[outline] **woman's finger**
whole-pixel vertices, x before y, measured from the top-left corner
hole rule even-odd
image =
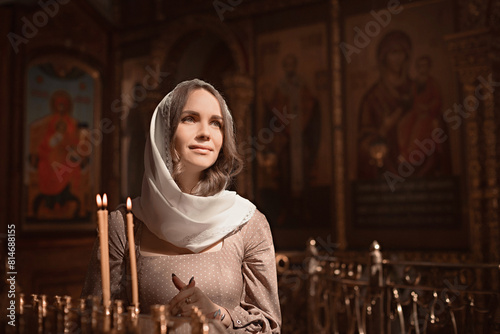
[[[180,316],[187,317],[191,315],[192,311],[192,307],[191,307],[187,309],[182,311],[180,314]]]
[[[180,291],[185,287],[186,287],[186,284],[181,281],[173,272],[172,275],[172,281],[175,287]]]
[[[195,288],[184,288],[184,289],[180,291],[177,295],[173,297],[171,301],[168,303],[172,306],[173,306],[183,301],[188,297],[189,297],[195,293]]]
[[[219,310],[218,308],[218,310],[214,312],[212,316],[214,318],[212,319],[221,320],[222,313],[220,308]]]
[[[180,291],[181,291],[187,288],[193,287],[195,286],[194,277],[193,275],[189,281],[188,285],[187,285],[178,277],[173,273],[172,274],[172,281],[175,287]]]
[[[199,296],[196,294],[199,293],[198,288],[190,288],[186,287],[186,288],[179,292],[169,303],[172,311],[171,311],[174,315],[185,309],[185,307],[191,308],[192,305],[199,302]]]
[[[195,286],[195,283],[194,276],[192,276],[188,283],[188,286],[187,284],[186,288],[190,288]]]
[[[185,315],[187,311],[190,315],[190,310],[191,310],[194,305],[195,307],[198,300],[195,295],[191,295],[178,302],[174,305],[172,305],[171,310],[172,315],[176,315],[180,314]]]

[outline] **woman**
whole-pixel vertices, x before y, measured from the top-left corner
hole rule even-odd
[[[141,196],[133,200],[134,227],[139,285],[140,308],[147,312],[150,306],[156,304],[169,304],[172,315],[190,316],[192,306],[197,306],[207,317],[220,319],[231,333],[279,333],[281,319],[277,289],[277,281],[273,242],[268,222],[251,202],[226,189],[232,177],[242,169],[241,160],[236,151],[232,117],[223,98],[212,85],[197,79],[181,83],[160,102],[153,115],[145,155],[145,170]],[[109,225],[111,288],[111,298],[130,301],[128,247],[125,229],[125,212],[123,206],[110,214]],[[101,295],[98,243],[96,243],[82,295]]]

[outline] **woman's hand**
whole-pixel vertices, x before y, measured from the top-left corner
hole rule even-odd
[[[175,286],[180,292],[169,302],[171,313],[174,316],[190,316],[192,311],[192,307],[195,306],[209,319],[219,319],[228,327],[230,323],[230,317],[226,309],[212,302],[199,288],[195,286],[195,281],[193,276],[187,285],[181,281],[174,273],[172,276],[172,280]]]

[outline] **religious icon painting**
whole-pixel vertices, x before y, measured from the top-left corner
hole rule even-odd
[[[354,246],[369,245],[373,238],[388,246],[404,242],[405,247],[459,248],[467,244],[465,217],[462,204],[464,184],[459,130],[452,129],[446,116],[446,110],[458,101],[454,75],[445,37],[453,33],[453,4],[446,0],[405,4],[390,2],[387,7],[345,16],[344,36],[340,46],[344,67],[346,137],[348,196],[349,202],[347,234],[349,243]],[[388,236],[400,235],[400,239]]]
[[[257,168],[256,177],[257,192],[256,197],[258,207],[262,209],[275,232],[290,236],[286,238],[291,244],[276,245],[283,248],[303,247],[310,233],[324,234],[331,230],[333,215],[331,210],[332,196],[332,151],[331,138],[330,89],[328,65],[328,38],[326,25],[321,22],[298,27],[286,28],[263,32],[257,38],[257,98],[256,137],[252,146]]]
[[[71,230],[94,229],[92,212],[94,212],[93,198],[98,177],[99,154],[102,141],[102,134],[96,126],[99,122],[99,106],[100,84],[98,72],[88,66],[73,59],[57,57],[38,59],[27,67],[25,100],[24,155],[24,174],[23,181],[24,197],[24,213],[23,231],[55,230],[60,231]]]

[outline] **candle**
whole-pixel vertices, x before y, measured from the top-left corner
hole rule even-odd
[[[104,224],[103,222],[104,235],[105,247],[104,245],[105,265],[105,276],[103,282],[103,304],[106,308],[111,306],[110,297],[110,278],[109,255],[109,244],[108,233],[109,235],[108,226],[108,212],[107,208],[108,202],[106,192],[103,195],[103,208],[102,213]]]
[[[108,219],[107,210],[103,209],[102,205],[107,206],[107,197],[104,193],[102,203],[100,195],[96,195],[96,199],[98,210],[97,215],[98,219],[99,237],[100,244],[101,266],[101,280],[102,284],[103,304],[105,308],[110,306],[110,283],[109,260],[108,231]]]
[[[127,209],[127,229],[129,248],[130,266],[132,282],[132,298],[134,306],[137,310],[139,306],[138,293],[138,287],[137,272],[136,263],[135,242],[133,228],[133,215],[131,211],[132,209],[132,204],[129,196],[126,203]]]

